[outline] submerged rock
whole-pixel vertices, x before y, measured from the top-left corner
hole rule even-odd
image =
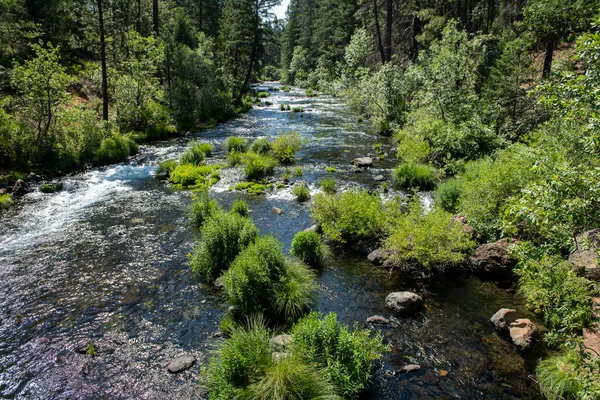
[[[272,212],[273,214],[282,215],[284,211],[283,210],[283,209],[276,207],[272,207]]]
[[[371,316],[366,319],[366,323],[375,324],[379,324],[386,325],[390,323],[390,320],[382,316],[378,315],[373,315],[375,316]]]
[[[477,248],[474,255],[470,259],[475,268],[476,271],[495,278],[504,278],[512,276],[517,260],[509,255],[509,245],[517,242],[513,240],[511,241],[504,239],[491,243],[485,244]]]
[[[192,367],[196,360],[195,356],[188,355],[184,355],[170,361],[167,367],[168,371],[172,373],[178,373],[186,370]]]
[[[416,364],[412,364],[404,366],[398,370],[398,373],[408,373],[417,371],[421,369],[421,366]]]
[[[21,179],[18,179],[12,189],[12,194],[16,196],[22,196],[30,192],[30,190],[29,186],[26,182]]]
[[[502,308],[493,315],[490,320],[496,329],[503,331],[509,330],[511,324],[517,320],[517,314],[516,310],[512,309]]]
[[[384,251],[380,249],[377,249],[369,253],[367,257],[368,261],[375,265],[382,265],[385,261],[387,255]]]
[[[30,172],[26,180],[28,182],[39,182],[43,180],[43,177],[42,177],[38,175],[33,172]]]
[[[385,176],[383,175],[378,175],[374,177],[374,180],[378,182],[381,182],[386,180]]]
[[[373,164],[373,159],[370,157],[360,157],[352,160],[352,165],[353,163],[356,167],[365,168],[371,167]]]
[[[514,344],[521,350],[525,350],[530,348],[534,345],[536,337],[536,332],[535,325],[528,319],[518,319],[510,324],[510,336]]]
[[[385,303],[387,307],[395,311],[401,315],[409,315],[417,313],[421,309],[423,301],[422,302],[422,297],[414,293],[404,291],[406,292],[394,292],[390,294],[386,297]]]

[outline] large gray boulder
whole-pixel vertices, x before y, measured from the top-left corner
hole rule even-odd
[[[536,330],[534,324],[528,319],[518,319],[510,324],[510,336],[514,344],[521,350],[526,350],[530,348],[535,344],[536,336]]]
[[[13,195],[18,196],[22,196],[30,192],[30,190],[29,186],[26,182],[21,179],[17,180],[13,188],[12,193]]]
[[[168,371],[172,373],[178,373],[188,369],[192,367],[196,360],[195,356],[188,355],[184,355],[170,361],[167,367]]]
[[[578,249],[569,255],[569,260],[577,274],[585,277],[588,279],[596,281],[600,281],[600,268],[598,268],[598,264],[600,244],[600,229],[594,229],[584,233],[577,238]]]
[[[387,307],[393,310],[397,313],[404,316],[409,315],[415,314],[421,309],[423,302],[422,297],[414,293],[405,291],[406,292],[394,292],[389,294],[386,298],[385,303]]]
[[[282,334],[274,337],[270,340],[271,345],[273,349],[277,352],[284,352],[287,347],[291,342],[292,341],[292,337],[290,335],[286,334]]]
[[[515,309],[502,308],[493,315],[490,320],[494,326],[498,330],[505,331],[509,330],[511,324],[517,320],[517,313]]]
[[[353,163],[356,167],[365,168],[371,167],[373,164],[373,159],[370,157],[360,157],[352,160],[352,165]]]
[[[509,246],[517,242],[504,239],[491,243],[485,244],[477,248],[474,254],[470,259],[476,271],[495,278],[510,278],[513,274],[513,270],[517,262],[515,258],[511,257],[509,253]]]
[[[368,261],[375,265],[379,266],[384,264],[387,255],[384,251],[380,249],[377,249],[369,253],[367,257]]]

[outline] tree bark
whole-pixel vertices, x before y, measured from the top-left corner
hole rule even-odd
[[[141,34],[141,0],[137,0],[137,14],[136,29],[139,34]]]
[[[385,45],[386,61],[389,62],[391,61],[392,53],[392,35],[393,13],[393,0],[387,0],[386,15],[386,30]]]
[[[543,78],[547,78],[551,72],[551,68],[553,59],[553,54],[555,47],[555,37],[551,37],[547,39],[546,44],[545,56],[544,61],[543,72],[542,76]]]
[[[154,32],[158,38],[159,32],[159,15],[158,0],[153,0],[153,28]]]
[[[109,105],[107,75],[106,55],[105,44],[104,20],[103,13],[103,0],[97,0],[98,8],[99,19],[100,39],[101,63],[102,87],[102,101],[103,105],[102,110],[102,119],[107,122],[108,119],[108,111]]]
[[[378,47],[380,54],[382,63],[386,63],[386,56],[383,45],[382,41],[380,28],[379,23],[377,0],[373,0],[373,7],[375,24],[377,40]]]
[[[417,62],[419,52],[417,36],[422,33],[421,30],[421,23],[418,17],[414,15],[412,20],[411,51],[411,59],[413,62]]]

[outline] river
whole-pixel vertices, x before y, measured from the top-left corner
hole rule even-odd
[[[371,153],[376,142],[389,152],[392,144],[372,133],[337,99],[326,96],[308,98],[300,88],[289,93],[272,92],[269,106],[257,107],[236,119],[185,137],[141,146],[139,154],[127,162],[63,177],[64,190],[50,195],[36,191],[23,197],[15,208],[0,217],[0,397],[22,399],[200,399],[203,393],[199,378],[216,340],[212,337],[227,306],[215,291],[205,287],[191,274],[186,255],[192,249],[196,234],[184,217],[191,200],[190,192],[175,190],[152,176],[159,161],[178,157],[192,138],[212,143],[217,151],[209,162],[224,162],[223,141],[233,135],[254,138],[295,130],[306,140],[297,160],[305,175],[292,180],[307,182],[313,194],[317,192],[316,181],[329,174],[339,180],[341,187],[365,187],[374,191],[381,185],[372,178],[381,174],[387,176],[395,163],[391,157],[375,162],[374,168],[357,174],[350,165],[351,159]],[[506,337],[495,332],[488,320],[500,307],[515,307],[522,316],[530,317],[520,296],[494,283],[467,276],[424,282],[403,280],[367,263],[364,255],[336,249],[334,258],[319,272],[319,292],[313,309],[324,312],[335,311],[342,323],[363,325],[366,318],[375,314],[392,315],[384,306],[385,296],[392,291],[409,290],[420,293],[425,299],[425,310],[414,318],[401,318],[391,326],[377,327],[394,347],[374,373],[371,388],[360,397],[365,399],[540,398],[536,386],[528,376],[535,365],[535,355],[519,353]],[[252,211],[251,216],[261,233],[277,236],[288,251],[293,234],[312,225],[309,203],[297,204],[287,188],[260,197],[227,190],[243,177],[240,171],[228,167],[222,174],[222,179],[210,192],[226,207],[237,197],[246,198]],[[166,371],[166,363],[182,354],[194,354],[199,361],[190,369],[176,376]],[[422,366],[418,372],[392,375],[388,372],[414,362]],[[98,354],[94,358],[75,351],[92,340]],[[305,107],[305,113],[280,112],[279,103]],[[286,210],[282,216],[271,213],[273,205]],[[276,177],[285,170],[277,167]]]

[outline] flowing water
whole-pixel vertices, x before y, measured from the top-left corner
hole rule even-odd
[[[384,151],[390,151],[390,144],[368,131],[337,99],[324,96],[306,98],[300,90],[289,93],[275,92],[268,100],[275,104],[256,108],[242,117],[190,136],[141,147],[139,155],[128,162],[61,178],[65,190],[54,194],[31,193],[20,200],[17,208],[0,216],[0,397],[26,399],[195,399],[204,395],[198,380],[216,339],[212,338],[227,307],[217,293],[201,284],[191,275],[186,255],[193,247],[195,232],[186,224],[185,213],[190,201],[190,192],[174,190],[152,176],[158,161],[179,156],[190,139],[198,137],[215,145],[216,153],[210,162],[223,162],[222,142],[231,135],[255,138],[295,130],[307,140],[297,160],[305,175],[292,179],[307,182],[313,194],[317,192],[316,181],[331,173],[345,188],[359,186],[374,190],[381,185],[372,179],[377,175],[388,175],[395,162],[389,157],[363,173],[354,173],[350,160],[373,152],[374,143],[382,142]],[[403,280],[367,263],[363,255],[337,249],[333,260],[319,273],[319,293],[314,308],[323,312],[335,311],[343,323],[363,325],[368,315],[392,315],[384,306],[385,297],[390,291],[411,290],[423,294],[426,309],[415,318],[397,319],[391,326],[377,327],[394,347],[374,373],[372,386],[361,396],[366,399],[485,398],[538,398],[538,392],[528,376],[535,363],[535,355],[518,353],[505,337],[495,332],[488,319],[499,307],[516,307],[521,315],[528,316],[521,299],[510,291],[474,277],[447,278],[425,283]],[[237,169],[226,169],[220,182],[210,191],[226,208],[237,196],[248,199],[252,218],[263,234],[274,234],[288,250],[293,234],[312,225],[308,204],[295,203],[289,187],[263,196],[251,196],[227,190],[243,177]],[[199,361],[190,369],[176,376],[166,371],[166,363],[182,354],[194,354]],[[402,375],[389,373],[407,364],[421,364],[420,371]],[[280,112],[279,102],[305,107],[306,113]],[[94,358],[80,351],[92,340],[97,354]],[[286,210],[282,216],[271,213],[273,205]],[[276,176],[282,176],[283,168],[276,169]],[[336,173],[326,172],[328,167],[335,167]]]

